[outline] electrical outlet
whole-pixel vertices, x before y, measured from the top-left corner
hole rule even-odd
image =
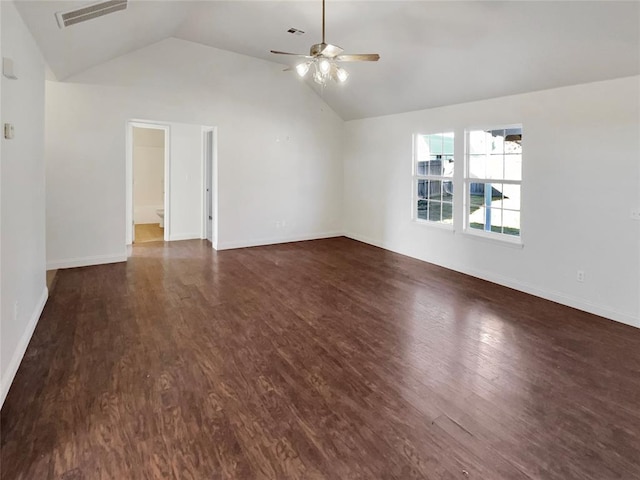
[[[584,282],[585,278],[585,272],[581,270],[579,270],[577,271],[576,280],[579,282]]]
[[[633,209],[631,212],[631,218],[635,220],[640,220],[640,209]]]
[[[281,223],[280,221],[276,221],[275,224],[276,228],[280,229],[279,228],[281,227]]]
[[[281,224],[283,228],[287,226],[287,224],[286,220],[283,220],[281,223]]]

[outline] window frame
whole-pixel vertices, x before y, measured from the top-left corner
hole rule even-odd
[[[496,125],[479,127],[468,127],[464,129],[463,177],[462,181],[463,187],[463,205],[462,209],[463,233],[472,236],[478,237],[492,241],[511,244],[518,246],[523,246],[523,205],[522,198],[524,175],[524,168],[521,169],[520,180],[511,180],[505,179],[504,168],[502,178],[476,178],[470,177],[470,133],[476,131],[485,131],[502,130],[519,128],[524,136],[524,126],[521,124]],[[501,232],[488,231],[484,229],[472,228],[470,225],[471,187],[471,183],[514,185],[520,186],[520,203],[519,208],[520,222],[519,235],[512,235]],[[524,164],[524,143],[521,139],[521,145],[523,145],[521,156],[523,166]],[[510,211],[516,211],[512,209],[506,209]]]
[[[455,145],[456,133],[454,129],[446,131],[440,131],[432,133],[414,133],[413,137],[412,168],[411,182],[412,180],[411,217],[412,221],[420,225],[425,225],[448,230],[454,231],[454,224],[456,216],[456,207],[455,194],[452,194],[451,207],[451,223],[420,218],[418,216],[418,184],[420,180],[433,180],[443,182],[451,182],[453,192],[455,183],[456,171],[455,167],[456,159]],[[451,135],[453,143],[453,153],[450,155],[453,160],[454,166],[454,171],[452,176],[425,174],[427,175],[418,175],[418,144],[419,138],[432,135]],[[449,154],[441,154],[444,156],[449,156]]]

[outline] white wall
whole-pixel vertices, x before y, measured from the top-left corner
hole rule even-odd
[[[203,151],[202,126],[176,123],[170,123],[170,130],[171,134],[170,157],[170,240],[177,240],[198,238],[202,237],[203,202],[202,197],[203,175],[202,155]]]
[[[2,404],[30,339],[47,297],[45,278],[45,241],[43,133],[44,123],[44,62],[37,46],[23,23],[12,2],[3,1],[0,6],[1,16],[1,42],[2,56],[13,59],[18,80],[9,80],[3,76],[1,82],[1,123],[9,122],[15,125],[15,137],[11,140],[2,139],[1,157],[2,161],[0,180],[0,248],[0,298],[0,405]]]
[[[134,224],[144,224],[159,223],[160,217],[156,214],[156,210],[164,208],[164,170],[165,166],[164,143],[164,130],[133,127],[133,180]]]
[[[631,210],[640,206],[640,77],[632,77],[409,113],[347,122],[344,163],[345,213],[345,230],[350,237],[521,290],[633,325],[640,326],[638,298],[640,294],[640,222],[631,219]],[[465,234],[414,223],[411,219],[412,189],[412,134],[456,131],[456,176],[460,180],[465,128],[507,125],[522,123],[524,130],[523,144],[522,233],[524,247],[520,249],[479,239]],[[585,283],[576,282],[577,269],[586,271]]]
[[[311,89],[292,74],[283,73],[281,65],[176,39],[169,39],[93,68],[62,83],[47,82],[46,133],[47,193],[47,259],[50,264],[96,263],[102,261],[117,261],[124,256],[125,232],[125,128],[127,120],[140,119],[218,127],[218,247],[224,248],[340,234],[342,230],[342,122]],[[275,223],[284,221],[287,226],[278,228]]]

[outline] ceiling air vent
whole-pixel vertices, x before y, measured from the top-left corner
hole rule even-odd
[[[122,10],[126,9],[128,4],[128,0],[109,0],[66,12],[57,12],[56,17],[58,25],[61,29],[69,26]]]

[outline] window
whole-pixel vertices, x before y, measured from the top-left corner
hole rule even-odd
[[[522,151],[522,126],[507,128],[467,131],[465,175],[465,228],[467,232],[519,241],[521,225],[521,211]]]
[[[414,169],[413,173],[414,191],[413,207],[415,220],[449,225],[453,226],[453,183],[454,161],[454,133],[441,133],[440,134],[420,135],[415,135],[414,156]]]

